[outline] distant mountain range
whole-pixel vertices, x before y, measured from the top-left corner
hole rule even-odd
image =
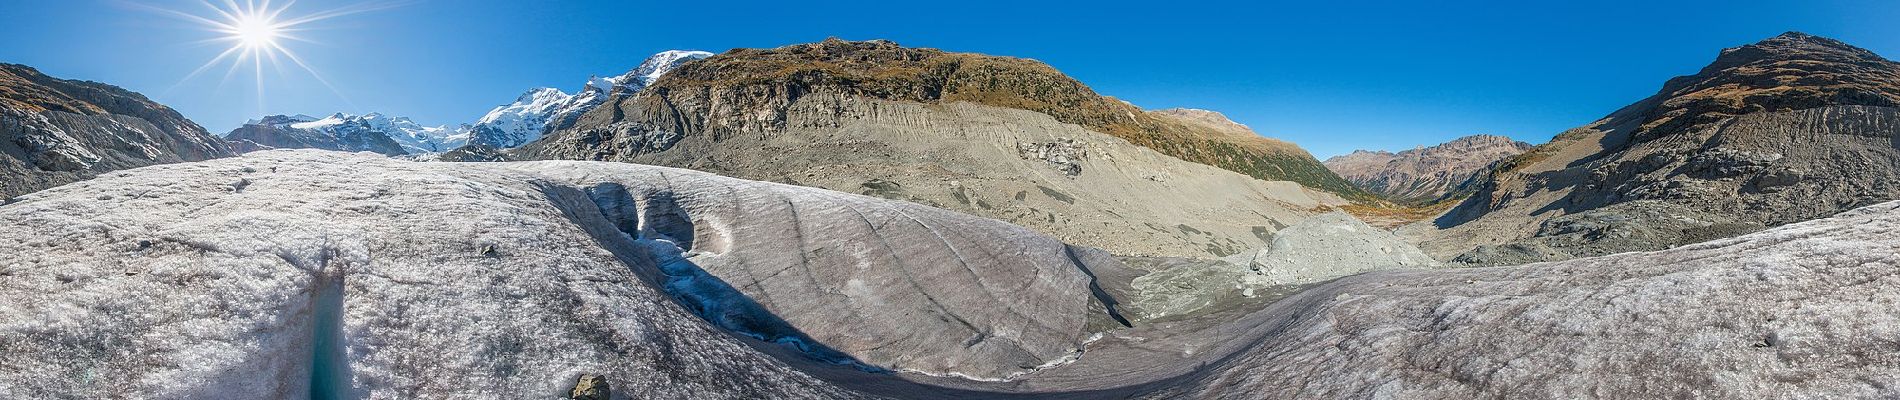
[[[224,136],[241,152],[280,148],[308,148],[347,151],[368,151],[391,155],[429,156],[473,145],[493,149],[513,148],[539,138],[549,127],[567,124],[613,95],[636,92],[670,70],[685,62],[710,56],[706,51],[665,51],[650,57],[638,67],[620,76],[590,78],[579,93],[570,95],[555,88],[537,88],[527,91],[509,104],[496,107],[474,122],[455,126],[423,126],[407,118],[371,113],[360,116],[338,113],[322,118],[299,115],[275,115],[253,120]]]
[[[299,115],[289,116],[275,115],[253,120],[224,136],[239,153],[278,148],[308,148],[347,151],[367,151],[390,155],[422,154],[446,151],[462,146],[468,141],[468,133],[446,126],[427,127],[417,124],[405,117],[390,117],[376,112],[359,116],[341,113],[322,118]]]
[[[1474,177],[1488,171],[1494,163],[1530,150],[1531,145],[1502,136],[1484,135],[1473,135],[1455,139],[1446,143],[1393,153],[1389,152],[1360,150],[1349,154],[1332,157],[1324,161],[1325,166],[1359,187],[1393,200],[1410,203],[1426,203],[1457,193],[1459,188]]]

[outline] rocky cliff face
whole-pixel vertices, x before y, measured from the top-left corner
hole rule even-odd
[[[1359,151],[1327,159],[1324,163],[1328,168],[1358,186],[1381,196],[1402,202],[1419,203],[1437,200],[1458,191],[1466,182],[1487,171],[1495,163],[1527,151],[1532,146],[1503,136],[1485,135],[1471,135],[1429,147],[1425,147],[1393,153],[1384,151]]]
[[[1688,242],[1820,217],[1859,206],[1900,197],[1900,108],[1900,65],[1858,48],[1830,39],[1790,32],[1755,44],[1724,50],[1713,63],[1696,74],[1672,79],[1656,94],[1592,124],[1563,133],[1549,143],[1510,160],[1483,180],[1474,195],[1438,220],[1426,248],[1445,256],[1479,248],[1463,259],[1478,263],[1498,263],[1500,259],[1546,259],[1657,249]],[[1614,208],[1622,210],[1612,215],[1594,211]]]
[[[225,144],[173,110],[150,100],[139,94],[106,84],[49,77],[30,67],[14,64],[0,64],[0,201],[37,190],[90,178],[104,172],[149,165],[225,157],[232,154]]]

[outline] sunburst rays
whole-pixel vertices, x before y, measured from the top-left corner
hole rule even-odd
[[[291,11],[297,0],[288,0],[274,6],[270,0],[223,0],[215,3],[211,0],[198,0],[203,9],[196,13],[141,4],[133,6],[192,23],[218,36],[196,42],[200,44],[228,44],[227,48],[182,78],[172,89],[192,80],[221,65],[228,68],[218,86],[222,89],[241,70],[248,70],[252,76],[258,110],[261,114],[265,107],[265,65],[269,64],[280,75],[286,75],[284,61],[300,70],[348,103],[349,99],[322,74],[286,45],[287,41],[318,43],[301,36],[313,23],[339,17],[400,6],[402,2],[369,3],[304,14],[296,14]]]

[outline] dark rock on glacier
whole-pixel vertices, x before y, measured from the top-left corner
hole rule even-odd
[[[580,378],[571,392],[570,397],[575,400],[608,400],[612,398],[610,384],[606,379],[600,376],[591,374],[583,374]]]

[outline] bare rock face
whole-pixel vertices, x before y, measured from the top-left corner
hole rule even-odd
[[[89,178],[103,172],[156,164],[203,160],[232,155],[223,142],[209,135],[204,129],[175,112],[136,93],[105,84],[52,78],[24,65],[0,64],[0,201],[45,188]]]
[[[1406,202],[1427,202],[1444,198],[1457,192],[1471,179],[1487,171],[1496,163],[1529,150],[1531,145],[1502,136],[1486,135],[1473,135],[1459,138],[1442,144],[1393,153],[1381,151],[1359,151],[1327,159],[1324,163],[1328,168],[1362,188],[1390,199]]]
[[[1677,226],[1712,226],[1725,235],[1816,218],[1900,196],[1900,149],[1894,145],[1900,126],[1900,66],[1867,51],[1834,40],[1792,32],[1751,45],[1726,50],[1699,74],[1671,79],[1659,93],[1587,126],[1569,131],[1537,149],[1509,160],[1477,183],[1474,195],[1435,221],[1433,228],[1413,231],[1426,241],[1420,246],[1444,258],[1489,245],[1466,259],[1492,259],[1498,248],[1530,249],[1562,243],[1572,248],[1548,253],[1586,255],[1659,249],[1709,235],[1683,234]],[[1638,201],[1622,208],[1658,229],[1622,231],[1636,236],[1592,236],[1588,241],[1541,239],[1567,234],[1552,221]]]

